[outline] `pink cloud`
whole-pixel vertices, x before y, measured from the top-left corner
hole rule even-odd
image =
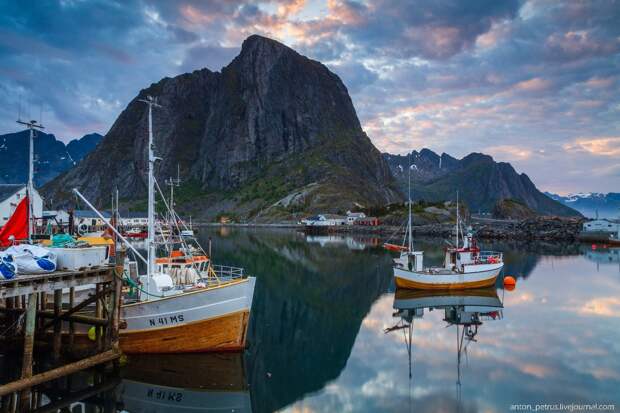
[[[539,77],[535,77],[518,83],[513,87],[517,90],[532,92],[539,92],[544,91],[550,88],[551,82],[545,79]]]
[[[570,31],[562,34],[554,33],[547,38],[545,45],[551,52],[571,58],[582,58],[591,56],[606,55],[617,53],[620,49],[620,39],[616,38],[606,40],[594,38],[589,31],[585,30],[579,31]]]
[[[563,145],[564,150],[571,152],[586,152],[594,155],[605,156],[620,156],[620,137],[616,136],[610,137],[579,138],[570,143]]]
[[[612,86],[615,82],[615,77],[593,77],[586,81],[585,84],[586,86],[592,88],[608,88]]]

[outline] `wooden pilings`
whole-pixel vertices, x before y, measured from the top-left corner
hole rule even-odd
[[[26,411],[32,407],[36,397],[31,397],[30,387],[65,376],[90,367],[118,359],[120,353],[118,341],[119,335],[122,275],[125,250],[119,250],[117,257],[118,265],[72,272],[65,271],[47,274],[27,275],[22,274],[11,280],[0,280],[0,297],[5,299],[5,308],[0,308],[0,312],[5,314],[5,323],[17,332],[23,330],[23,353],[21,375],[16,381],[0,386],[3,408],[6,401],[16,402],[15,392],[19,392],[19,410]],[[77,333],[75,324],[86,324],[94,327],[96,334],[94,349],[89,357],[67,364],[59,364],[63,350],[74,349]],[[50,340],[52,361],[58,366],[47,371],[34,371],[33,355],[35,338],[38,343],[46,339]],[[94,293],[84,299],[77,300],[75,287],[94,284]],[[47,296],[53,296],[53,309],[47,306]],[[89,307],[94,305],[94,313],[88,314]],[[68,346],[62,347],[63,340]]]
[[[54,323],[53,344],[53,357],[56,362],[60,357],[61,341],[62,337],[61,332],[62,323]],[[54,317],[59,318],[61,314],[63,297],[62,290],[59,289],[54,291]]]
[[[36,303],[37,305],[36,293],[31,293],[28,300],[28,306],[27,306],[24,331],[24,349],[22,365],[22,371],[21,378],[23,379],[32,376],[32,362],[34,342],[34,338],[36,314]]]

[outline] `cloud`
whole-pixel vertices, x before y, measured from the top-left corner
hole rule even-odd
[[[378,79],[378,75],[374,72],[367,69],[362,63],[348,62],[330,65],[330,69],[340,75],[350,92],[356,93],[373,83]]]
[[[514,88],[521,91],[532,92],[542,92],[547,90],[552,86],[551,81],[537,77],[531,79],[525,80],[517,83]]]
[[[572,151],[585,152],[596,155],[605,156],[613,156],[615,157],[620,156],[620,137],[600,137],[596,138],[579,138],[572,142],[563,146],[566,151]]]
[[[524,147],[513,145],[499,145],[486,148],[485,152],[495,157],[506,159],[520,159],[522,160],[530,158],[534,154],[532,150]]]

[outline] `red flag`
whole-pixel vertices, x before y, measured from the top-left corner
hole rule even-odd
[[[9,238],[12,234],[16,240],[24,240],[28,238],[29,206],[28,197],[25,197],[18,205],[13,214],[6,223],[0,230],[0,246],[4,247],[12,245]]]

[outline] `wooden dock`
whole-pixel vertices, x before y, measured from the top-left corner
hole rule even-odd
[[[120,357],[119,342],[119,334],[122,276],[125,251],[118,251],[117,260],[120,266],[110,265],[76,271],[58,271],[46,274],[21,274],[10,280],[0,280],[0,303],[4,302],[4,306],[0,305],[0,313],[3,317],[2,338],[9,343],[18,343],[23,351],[21,373],[10,382],[0,386],[0,395],[3,406],[14,406],[17,411],[28,411],[35,408],[31,387],[101,364],[108,364]],[[75,324],[94,326],[94,339],[87,357],[68,363],[60,363],[61,353],[70,353],[74,350]],[[33,353],[35,340],[51,346],[51,355],[57,366],[50,370],[33,372]],[[87,285],[95,285],[94,291],[80,302],[76,302],[75,288]],[[83,315],[83,310],[94,305],[94,315]],[[62,331],[63,323],[69,326],[67,331]],[[62,335],[67,336],[63,347]]]

